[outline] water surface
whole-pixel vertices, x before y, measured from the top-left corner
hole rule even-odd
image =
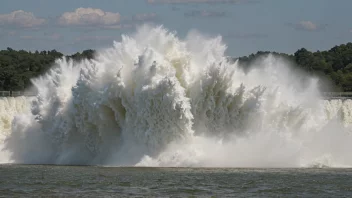
[[[44,197],[61,196],[70,197],[74,196],[95,197],[278,197],[298,197],[352,197],[352,169],[245,169],[223,168],[139,168],[84,166],[63,166],[41,165],[0,165],[0,197],[20,196],[27,197]]]

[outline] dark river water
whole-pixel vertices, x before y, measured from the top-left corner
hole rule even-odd
[[[248,169],[218,168],[131,168],[109,167],[81,166],[26,165],[0,165],[0,197],[352,197],[352,169]]]

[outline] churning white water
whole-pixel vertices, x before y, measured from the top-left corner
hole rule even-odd
[[[23,113],[27,114],[30,113],[30,107],[31,103],[34,99],[35,98],[17,97],[11,97],[5,98],[7,97],[1,98],[0,96],[0,163],[4,163],[9,162],[9,153],[5,151],[3,151],[4,141],[11,133],[11,129],[12,121],[16,115],[23,114]]]
[[[152,28],[143,25],[134,35],[124,37],[111,48],[99,51],[94,60],[76,63],[69,60],[58,60],[54,68],[46,75],[33,81],[39,93],[30,113],[17,115],[13,120],[11,131],[3,129],[10,126],[7,117],[0,132],[7,138],[1,146],[7,154],[0,160],[19,163],[90,164],[140,166],[190,166],[243,167],[284,167],[327,166],[337,167],[352,166],[352,137],[349,131],[352,117],[352,100],[324,101],[320,99],[316,79],[305,78],[293,71],[285,60],[270,55],[259,59],[248,73],[243,72],[238,62],[232,63],[228,61],[224,54],[226,47],[219,38],[206,38],[197,33],[192,33],[183,41],[162,27]],[[7,115],[7,109],[2,109],[1,114],[13,117],[11,113]]]

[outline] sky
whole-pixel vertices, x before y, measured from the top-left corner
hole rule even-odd
[[[113,42],[121,40],[121,35],[134,33],[136,27],[143,24],[162,25],[171,31],[175,31],[180,38],[185,38],[190,31],[196,30],[209,37],[221,35],[224,43],[228,46],[227,55],[237,57],[260,51],[274,51],[288,53],[293,53],[298,49],[303,47],[310,50],[327,50],[334,46],[352,41],[352,0],[346,0],[98,0],[63,0],[59,1],[49,0],[2,0],[0,8],[0,50],[9,47],[14,49],[35,50],[57,50],[66,54],[70,54],[87,49],[99,49],[112,46]]]

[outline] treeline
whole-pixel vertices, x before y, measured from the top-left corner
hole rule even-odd
[[[327,51],[323,51],[311,52],[303,48],[298,50],[293,54],[288,54],[273,52],[267,52],[260,51],[255,54],[252,54],[248,56],[237,58],[245,70],[248,70],[254,61],[259,57],[271,53],[277,56],[285,57],[288,60],[293,62],[299,68],[313,75],[318,76],[334,83],[334,91],[352,91],[352,42],[338,46],[336,46]],[[21,50],[17,51],[10,48],[5,49],[7,50],[0,50],[0,91],[21,91],[31,86],[30,79],[43,74],[52,66],[55,60],[64,56],[63,54],[55,50],[38,52],[38,51],[33,52]],[[86,50],[66,57],[76,60],[80,60],[85,58],[92,59],[94,56],[95,50]]]
[[[61,58],[65,55],[55,50],[47,51],[37,51],[33,52],[21,50],[17,51],[10,48],[5,49],[7,50],[0,50],[0,91],[22,91],[31,86],[31,82],[30,79],[38,76],[43,74],[52,66],[56,59]],[[84,58],[88,58],[89,59],[93,58],[94,50],[86,50],[81,53],[77,53],[66,57],[71,58],[75,60],[80,60]]]
[[[272,52],[265,51],[267,52],[260,51],[255,54],[238,58],[239,61],[244,68],[248,70],[254,61],[259,57],[263,55],[267,55],[271,53],[275,55],[285,57],[286,59],[295,63],[294,65],[310,74],[327,80],[333,82],[334,86],[334,91],[352,91],[352,43],[342,44],[343,45],[336,46],[327,51],[323,51],[311,52],[303,48],[298,50],[293,54],[288,54]],[[322,88],[325,92],[324,87]]]

